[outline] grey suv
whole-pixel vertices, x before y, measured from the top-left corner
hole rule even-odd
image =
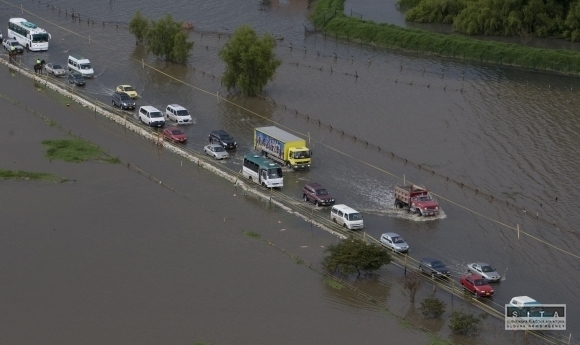
[[[226,132],[222,130],[213,130],[209,135],[209,142],[215,144],[219,144],[225,149],[234,149],[237,147],[237,143],[235,141],[233,137],[232,137]]]
[[[122,110],[125,109],[135,109],[136,105],[135,102],[127,93],[123,92],[114,92],[112,96],[112,105],[120,107]]]
[[[313,202],[317,206],[330,206],[335,204],[335,200],[328,192],[328,191],[319,184],[315,182],[311,182],[306,184],[303,188],[303,200],[307,202]]]

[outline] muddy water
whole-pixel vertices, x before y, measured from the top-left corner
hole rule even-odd
[[[567,76],[376,49],[353,42],[338,42],[324,35],[305,33],[307,1],[275,2],[225,1],[211,4],[201,1],[176,2],[170,9],[174,17],[197,24],[190,36],[196,43],[187,67],[170,64],[147,56],[125,29],[136,4],[54,1],[55,6],[74,10],[97,21],[95,25],[74,21],[43,3],[24,6],[41,18],[29,18],[47,29],[53,36],[48,53],[26,53],[22,58],[29,67],[38,55],[48,61],[64,62],[69,52],[81,52],[91,59],[98,75],[85,89],[90,96],[106,102],[115,85],[126,83],[136,86],[143,96],[138,102],[163,108],[167,103],[178,103],[190,109],[198,123],[186,129],[192,148],[201,149],[210,129],[223,128],[235,136],[240,146],[227,166],[240,170],[240,157],[251,148],[252,128],[272,120],[310,138],[310,145],[314,152],[314,166],[309,172],[287,173],[283,192],[299,200],[301,184],[312,179],[324,184],[338,200],[364,212],[368,233],[377,237],[386,230],[401,233],[411,245],[411,256],[437,256],[450,265],[456,276],[463,272],[465,263],[478,260],[491,262],[505,277],[492,301],[501,306],[513,296],[528,295],[545,303],[565,303],[578,306],[575,291],[579,281],[578,236],[574,232],[580,217],[577,213],[578,129],[578,101],[579,79]],[[278,41],[277,53],[283,62],[273,82],[264,90],[270,101],[229,96],[218,80],[224,68],[216,55],[227,35],[241,23],[251,23],[259,32],[266,30],[285,39]],[[445,216],[438,219],[421,219],[393,210],[392,188],[403,178],[428,187],[440,197]],[[299,112],[321,120],[372,144],[368,146],[295,113]],[[141,11],[154,18],[167,11],[166,5],[152,3]],[[569,307],[569,331],[579,332],[580,313]],[[158,73],[130,59],[142,60],[162,71],[190,84],[186,85]],[[3,20],[20,14],[20,10],[2,3]],[[217,93],[244,108],[218,100]],[[536,239],[510,229],[505,225],[526,231]],[[409,161],[391,158],[390,151]],[[534,220],[536,212],[547,223]],[[454,180],[475,189],[462,188]],[[482,194],[494,195],[493,201]]]

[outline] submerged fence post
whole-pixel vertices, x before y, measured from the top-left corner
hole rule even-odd
[[[520,238],[520,231],[519,224],[517,224],[517,233],[518,241]]]

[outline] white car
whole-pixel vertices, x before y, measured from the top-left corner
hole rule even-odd
[[[385,246],[395,251],[402,253],[408,252],[409,246],[401,236],[396,233],[383,233],[380,238],[380,242]]]
[[[229,157],[229,155],[226,151],[221,145],[217,144],[209,144],[204,147],[204,152],[208,155],[212,156],[216,159],[218,160],[225,159]]]
[[[166,120],[175,122],[179,125],[180,124],[192,124],[193,122],[192,118],[187,109],[177,104],[171,104],[166,107],[165,118]]]
[[[55,76],[64,76],[66,75],[66,71],[62,66],[62,65],[54,63],[47,63],[45,66],[46,72],[52,74]]]
[[[496,282],[500,281],[501,277],[494,268],[490,265],[486,263],[480,262],[476,262],[474,263],[469,263],[467,266],[468,271],[478,275],[490,282]]]

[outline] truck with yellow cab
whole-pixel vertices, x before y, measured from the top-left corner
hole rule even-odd
[[[287,166],[293,169],[309,169],[311,165],[311,157],[312,153],[306,145],[305,140],[293,135],[274,126],[262,127],[255,128],[254,135],[254,149],[263,155]]]

